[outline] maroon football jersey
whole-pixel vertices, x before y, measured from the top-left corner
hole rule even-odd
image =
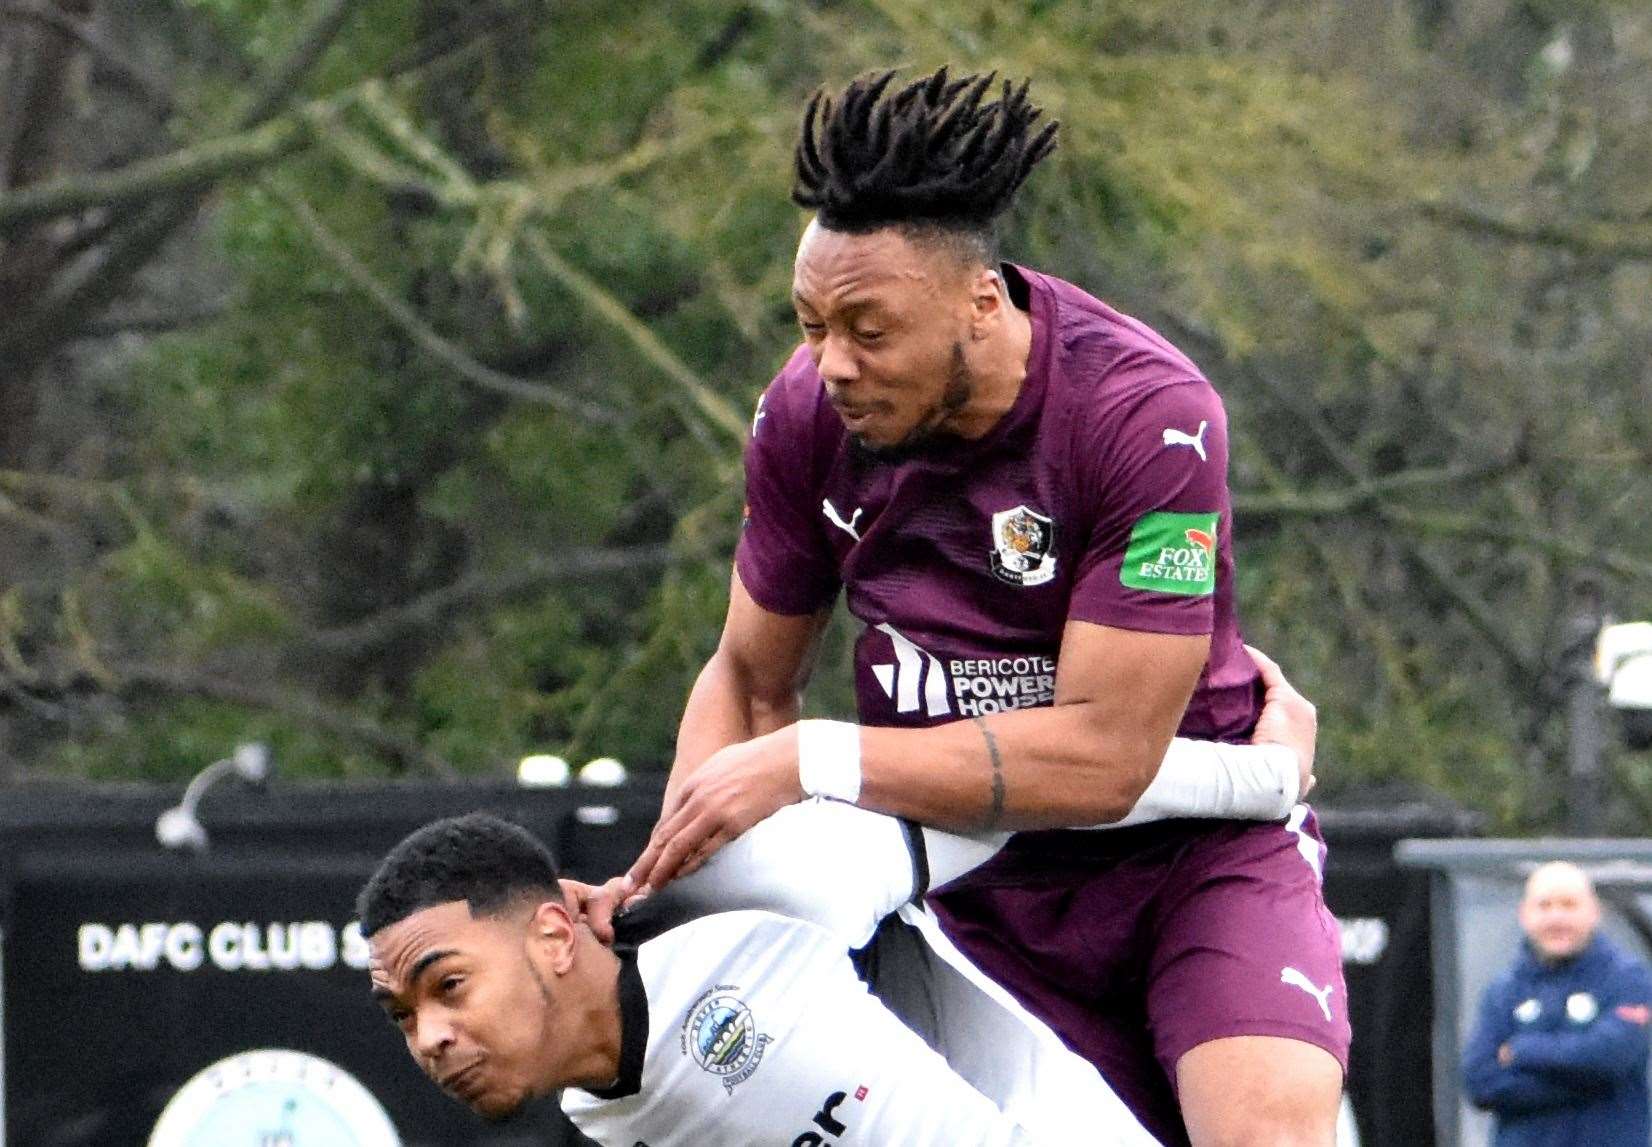
[[[746,454],[747,520],[735,557],[742,582],[758,605],[781,614],[809,614],[830,604],[843,586],[849,611],[863,623],[854,658],[859,717],[867,725],[917,726],[1052,702],[1062,629],[1070,619],[1153,633],[1212,634],[1211,655],[1179,729],[1184,736],[1232,740],[1248,735],[1259,710],[1258,671],[1244,652],[1235,615],[1226,421],[1219,397],[1192,362],[1152,330],[1059,279],[1006,265],[1011,297],[1031,315],[1032,340],[1025,381],[1011,410],[981,440],[937,439],[896,460],[876,459],[857,448],[831,405],[805,346],[796,351],[761,398]]]

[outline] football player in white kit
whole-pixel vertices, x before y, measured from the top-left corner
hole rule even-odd
[[[839,802],[815,800],[782,809],[618,923],[616,945],[600,941],[564,896],[549,851],[522,828],[479,814],[427,824],[391,851],[360,895],[362,926],[370,941],[372,992],[402,1032],[417,1063],[446,1091],[488,1118],[504,1117],[535,1097],[563,1089],[562,1108],[583,1133],[605,1146],[644,1147],[713,1143],[726,1147],[830,1147],[837,1144],[1150,1146],[1156,1143],[1092,1068],[955,950],[922,906],[922,895],[993,856],[1006,834],[973,838],[927,829]],[[1126,824],[1183,815],[1283,819],[1301,793],[1314,746],[1314,711],[1273,671],[1268,689],[1273,715],[1258,727],[1276,743],[1241,746],[1178,740]],[[898,972],[907,1023],[866,988],[850,959],[886,916],[899,913],[922,941]]]

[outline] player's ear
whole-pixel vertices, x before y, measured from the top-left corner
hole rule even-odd
[[[537,904],[530,921],[531,940],[544,954],[552,971],[558,975],[564,974],[572,968],[574,958],[576,929],[573,919],[566,905],[559,900],[548,900]]]
[[[985,336],[1002,320],[1006,301],[1002,280],[995,269],[982,265],[974,273],[969,283],[972,335],[977,340]]]

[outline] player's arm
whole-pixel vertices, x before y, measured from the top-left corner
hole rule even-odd
[[[779,888],[791,906],[777,910],[812,918],[811,903],[819,902],[852,931],[864,930],[908,898],[952,879],[989,858],[1008,834],[1002,831],[955,834],[926,827],[918,838],[895,831],[896,822],[831,802],[811,802],[768,819],[733,843],[740,860],[714,866],[720,874],[702,885],[740,902],[758,886]],[[1292,687],[1275,661],[1252,648],[1264,685],[1264,704],[1251,745],[1234,745],[1177,738],[1172,741],[1149,786],[1119,825],[1178,817],[1273,819],[1283,817],[1311,783],[1318,719],[1313,705]],[[794,828],[783,831],[777,824],[825,823],[829,816],[843,824],[883,822],[880,839],[833,829],[815,846]],[[659,846],[659,835],[631,873],[636,880],[666,882],[665,866],[677,862]],[[834,876],[844,853],[874,868],[847,887]],[[778,879],[758,878],[753,886],[742,887],[740,875],[755,868]],[[766,850],[766,857],[754,864],[748,850]],[[686,870],[698,869],[698,857]]]
[[[834,743],[811,749],[809,723],[796,724],[723,748],[685,777],[675,778],[648,847],[629,873],[636,886],[661,887],[687,866],[688,872],[769,814],[808,795],[803,778],[812,769],[840,770],[849,780],[840,788],[830,775],[815,791],[877,811],[960,832],[1094,825],[1119,820],[1131,811],[1164,756],[1205,660],[1209,638],[1139,633],[1071,622],[1064,636],[1052,707],[1000,713],[923,729],[874,728],[833,723]],[[1107,687],[1109,682],[1129,681],[1129,688]]]
[[[891,729],[828,723],[832,728],[799,723],[724,748],[675,783],[646,849],[628,874],[636,887],[662,887],[682,871],[689,871],[773,812],[810,794],[804,780],[808,773],[826,771],[813,792],[930,826],[963,832],[1091,825],[1119,820],[1128,814],[1149,783],[1169,744],[1204,663],[1209,638],[1131,632],[1071,622],[1063,639],[1054,706],[991,715],[923,729]],[[816,731],[833,733],[830,742],[811,748],[807,739]],[[1108,674],[1131,687],[1107,689]]]
[[[935,826],[960,830],[1068,827],[1112,822],[1128,815],[1155,775],[1206,661],[1209,637],[1138,632],[1070,621],[1063,636],[1053,706],[983,716],[927,729],[862,728],[859,733],[862,781],[859,804]]]
[[[1460,1066],[1465,1092],[1475,1106],[1502,1114],[1511,1114],[1565,1107],[1587,1102],[1595,1097],[1586,1086],[1508,1062],[1500,1052],[1515,1033],[1511,1017],[1512,1003],[1517,998],[1504,982],[1498,982],[1483,995],[1476,1023],[1465,1047]]]
[[[665,805],[669,807],[685,779],[721,748],[780,730],[798,720],[801,692],[808,678],[839,584],[832,552],[821,535],[819,495],[810,480],[813,424],[819,385],[797,385],[796,369],[813,373],[806,347],[799,349],[759,401],[744,455],[746,507],[730,589],[729,606],[717,648],[695,682],[681,719]]]
[[[719,749],[791,726],[800,715],[801,691],[811,672],[821,636],[830,617],[829,610],[798,616],[775,613],[760,606],[749,595],[736,570],[731,579],[730,602],[719,645],[695,681],[680,723],[674,760],[666,792],[667,805],[688,775]]]
[[[864,944],[883,917],[988,860],[1010,835],[1005,832],[955,834],[916,825],[836,801],[814,800],[782,808],[720,851],[691,875],[672,884],[666,893],[683,913],[696,914],[740,908],[762,909],[820,924],[838,934],[850,948]],[[1253,650],[1263,667],[1266,695],[1255,744],[1237,745],[1178,738],[1173,740],[1151,784],[1122,823],[1133,824],[1177,817],[1283,819],[1299,795],[1299,761],[1313,759],[1317,730],[1316,712],[1270,659]]]
[[[1648,1004],[1652,1004],[1652,975],[1639,965],[1620,970],[1599,994],[1600,1015],[1587,1025],[1552,1031],[1515,1032],[1507,1041],[1509,1065],[1574,1084],[1610,1084],[1646,1070],[1649,1042]]]

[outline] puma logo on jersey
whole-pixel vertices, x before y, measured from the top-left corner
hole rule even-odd
[[[1328,1022],[1333,1019],[1328,1000],[1334,986],[1329,984],[1322,988],[1317,987],[1307,976],[1296,968],[1287,966],[1282,969],[1280,976],[1281,982],[1301,989],[1315,999]]]
[[[1179,446],[1187,446],[1192,448],[1203,462],[1209,460],[1203,440],[1204,435],[1208,427],[1208,421],[1201,421],[1196,434],[1190,435],[1176,428],[1166,428],[1163,432],[1162,438],[1164,447]]]
[[[1322,846],[1317,838],[1309,833],[1306,826],[1306,820],[1309,810],[1305,804],[1297,804],[1293,809],[1285,826],[1286,830],[1296,837],[1296,847],[1299,854],[1314,873],[1317,880],[1323,881],[1322,854]]]
[[[863,512],[863,508],[857,507],[846,523],[829,499],[823,499],[822,508],[825,515],[832,524],[846,532],[859,543],[861,539],[856,527],[859,518]]]

